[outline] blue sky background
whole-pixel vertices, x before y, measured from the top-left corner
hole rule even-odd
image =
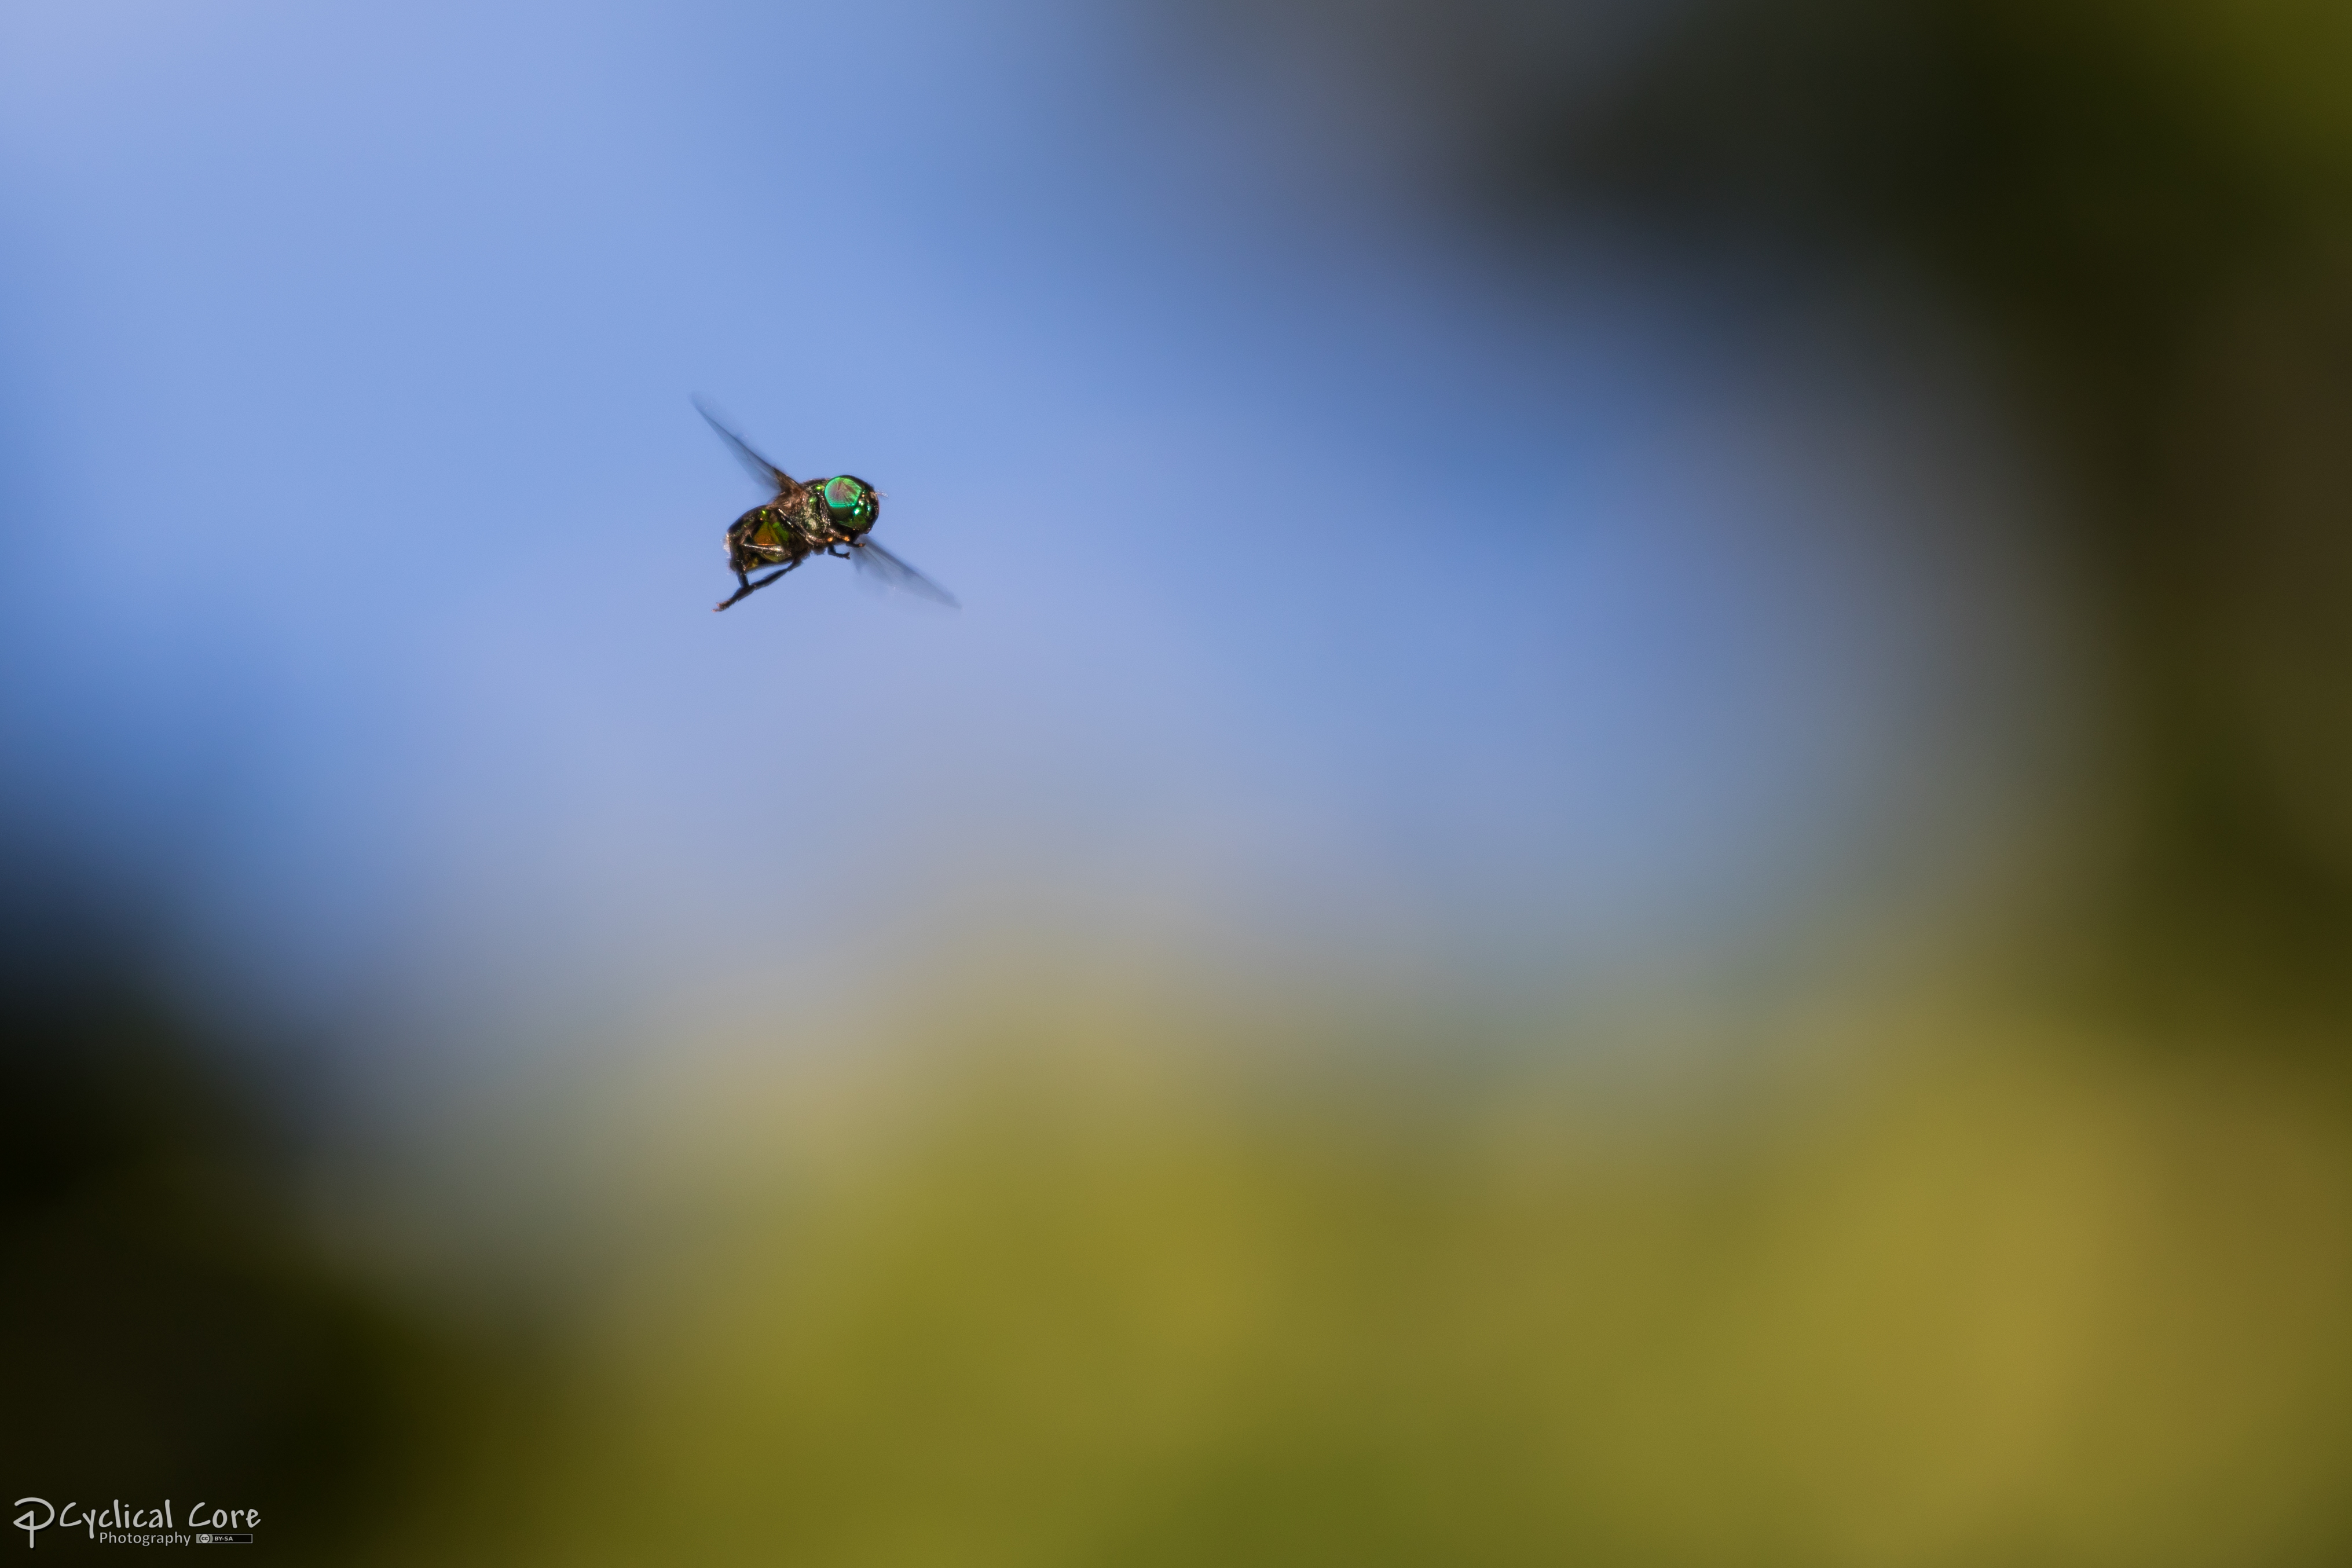
[[[1981,856],[1984,830],[2018,790],[2042,644],[1999,559],[1954,540],[2021,504],[2012,469],[1935,371],[1897,371],[1868,335],[1767,331],[1718,279],[1665,277],[1590,235],[1534,268],[1414,205],[1317,94],[1174,10],[899,0],[861,6],[17,3],[0,12],[0,442],[7,786],[37,830],[168,902],[190,963],[227,992],[299,1016],[478,1040],[572,1032],[698,1003],[761,1012],[839,979],[922,921],[1192,932],[1203,943],[1360,968],[1502,976],[1546,994],[1771,949],[1828,910],[1860,926]],[[807,572],[720,617],[722,527],[756,496],[688,402],[700,393],[794,473],[859,472],[888,492],[879,537],[963,599],[958,616],[862,594],[846,568]]]

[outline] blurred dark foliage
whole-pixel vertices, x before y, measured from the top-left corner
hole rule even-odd
[[[1453,153],[1447,173],[1498,217],[1612,214],[1671,248],[1799,268],[1832,288],[1891,266],[1929,283],[1988,351],[2028,428],[2072,485],[2071,530],[2058,546],[2093,595],[2086,616],[2105,646],[2120,739],[2113,803],[2126,842],[2084,970],[2146,1016],[2208,1026],[2260,1013],[2336,1037],[2352,1009],[2352,6],[2315,0],[1373,0],[1359,6],[1302,4],[1325,35],[1368,48],[1392,76],[1383,101]]]
[[[454,1376],[451,1346],[328,1261],[298,1222],[291,1201],[296,1150],[286,1116],[154,984],[139,931],[83,906],[68,879],[25,875],[19,864],[0,914],[0,1096],[8,1127],[0,1142],[0,1351],[9,1370],[0,1460],[12,1497],[152,1507],[170,1497],[182,1521],[194,1501],[262,1510],[262,1537],[278,1555],[309,1562],[346,1557],[410,1502],[427,1411]],[[41,1546],[89,1545],[85,1532],[51,1529]]]

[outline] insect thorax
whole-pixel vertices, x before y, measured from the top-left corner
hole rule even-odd
[[[814,504],[806,491],[798,496],[777,500],[748,511],[739,522],[746,542],[772,549],[799,551],[819,542],[826,531],[821,505]]]

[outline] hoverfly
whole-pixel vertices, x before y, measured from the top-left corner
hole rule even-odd
[[[753,478],[772,489],[772,499],[740,516],[727,530],[728,560],[739,581],[738,591],[714,607],[721,612],[818,554],[846,558],[877,581],[956,608],[955,598],[870,539],[881,494],[863,479],[846,474],[806,482],[795,480],[751,448],[697,400],[696,406]],[[766,565],[777,568],[754,582],[749,574]]]

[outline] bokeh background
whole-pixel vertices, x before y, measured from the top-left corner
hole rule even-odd
[[[2318,3],[1936,0],[887,4],[306,6],[18,0],[0,11],[0,826],[5,898],[8,1494],[259,1506],[271,1548],[305,1562],[2307,1563],[2352,1547],[2352,24]],[[941,614],[813,569],[721,617],[723,523],[756,498],[691,408],[701,394],[787,469],[877,480],[887,542],[963,599]]]

